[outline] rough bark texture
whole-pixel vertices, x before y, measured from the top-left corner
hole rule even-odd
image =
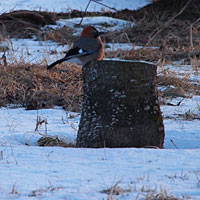
[[[163,149],[164,137],[164,128],[157,94],[156,83],[156,66],[154,65],[142,62],[106,61],[96,62],[90,63],[83,67],[83,88],[84,92],[83,96],[81,120],[80,122],[77,140],[77,147],[90,147],[94,148],[107,147],[135,147],[156,146]]]

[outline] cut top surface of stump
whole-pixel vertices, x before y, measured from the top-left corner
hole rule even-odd
[[[135,61],[101,60],[103,61],[94,62],[83,67],[83,73],[84,79],[86,84],[92,84],[95,80],[95,84],[98,89],[105,88],[104,92],[109,90],[115,89],[124,90],[123,86],[125,84],[127,89],[131,90],[135,90],[135,97],[139,91],[138,96],[145,95],[149,93],[154,93],[156,89],[156,71],[157,67],[153,64],[146,62]],[[138,85],[141,87],[135,87]],[[140,92],[142,88],[143,92]]]

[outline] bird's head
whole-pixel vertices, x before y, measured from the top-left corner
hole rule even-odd
[[[91,26],[86,26],[83,30],[81,34],[81,36],[86,37],[93,38],[97,38],[101,35],[105,33],[103,32],[99,32],[95,27]]]

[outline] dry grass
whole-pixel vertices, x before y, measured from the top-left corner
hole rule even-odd
[[[137,195],[136,199],[151,200],[182,200],[178,198],[177,198],[172,195],[169,195],[167,191],[161,187],[160,192],[156,192],[158,191],[156,189],[152,189],[146,188],[144,185],[140,190],[140,191],[136,189],[136,185],[135,188],[133,188],[129,187],[128,189],[123,189],[123,188],[119,186],[120,182],[119,180],[118,182],[109,188],[101,191],[99,192],[104,193],[108,195],[107,199],[109,200],[113,200],[116,198],[114,197],[118,195],[122,196],[128,194],[126,193],[130,193],[129,196],[131,196],[131,193],[136,193]],[[139,197],[139,196],[143,196],[144,197]]]
[[[131,188],[127,189],[123,189],[123,188],[119,186],[120,182],[119,180],[118,182],[109,188],[101,191],[99,192],[108,194],[108,200],[112,200],[116,199],[113,197],[117,195],[122,195],[126,193],[132,192],[132,189]]]
[[[16,106],[22,106],[28,109],[36,109],[53,107],[54,105],[61,106],[66,109],[72,111],[80,111],[80,108],[82,96],[82,77],[81,79],[82,70],[78,67],[68,63],[65,63],[49,71],[47,71],[45,67],[40,64],[36,65],[29,65],[25,63],[15,63],[7,65],[6,64],[3,59],[4,65],[0,65],[0,106],[5,106],[8,104],[12,104]],[[177,78],[177,76],[174,72],[164,71],[157,77],[157,82],[159,86],[175,86],[172,88],[170,87],[160,93],[161,97],[189,97],[193,94],[199,94],[199,84],[195,85],[188,81],[188,75],[182,78]],[[139,60],[143,60],[143,50],[133,51],[135,50],[127,51],[119,50],[117,51],[111,51],[106,53],[105,57],[118,57],[122,59],[131,58]],[[154,49],[149,49],[145,54],[150,56],[148,57],[156,60],[158,58],[153,58],[149,52],[154,52]]]
[[[68,142],[66,139],[58,138],[58,136],[47,136],[47,135],[42,137],[37,141],[39,146],[55,146],[66,147],[64,148],[69,147],[74,147],[77,145],[73,142]]]
[[[158,94],[163,97],[170,97],[174,98],[179,97],[191,97],[191,96],[196,94],[197,96],[199,93],[199,87],[198,85],[194,85],[190,83],[187,79],[183,78],[179,78],[174,76],[166,75],[159,75],[157,78],[157,84],[160,86],[168,86],[170,87],[165,87],[167,88]],[[174,87],[171,87],[172,86]]]
[[[178,49],[180,48],[175,49],[164,47],[157,48],[147,47],[140,48],[136,50],[135,51],[134,46],[132,43],[133,47],[131,50],[125,50],[119,49],[115,51],[112,50],[105,52],[105,57],[112,58],[118,58],[130,60],[143,60],[156,63],[157,64],[161,64],[164,60],[165,64],[169,64],[173,61],[182,61],[182,64],[189,64],[193,66],[194,70],[198,71],[200,64],[199,58],[196,57],[200,54],[200,50],[199,46],[195,47],[192,51],[190,48]]]
[[[50,186],[46,188],[42,188],[31,191],[31,193],[27,196],[32,197],[41,197],[46,193],[51,192],[58,191],[62,189],[64,189],[64,187],[60,186],[62,187],[54,187],[50,185]]]
[[[19,105],[27,108],[28,109],[35,109],[52,107],[54,105],[62,106],[67,109],[73,111],[80,111],[81,98],[82,94],[82,90],[81,69],[75,66],[68,64],[60,65],[60,68],[55,68],[54,70],[48,71],[43,66],[39,65],[17,64],[11,64],[13,65],[0,66],[0,106],[5,106],[8,104],[13,104],[17,106]]]

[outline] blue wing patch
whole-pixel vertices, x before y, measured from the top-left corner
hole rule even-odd
[[[81,49],[77,47],[72,49],[71,49],[66,53],[65,58],[71,56],[73,56],[81,54],[83,56],[89,55],[94,53],[94,51],[89,51]]]

